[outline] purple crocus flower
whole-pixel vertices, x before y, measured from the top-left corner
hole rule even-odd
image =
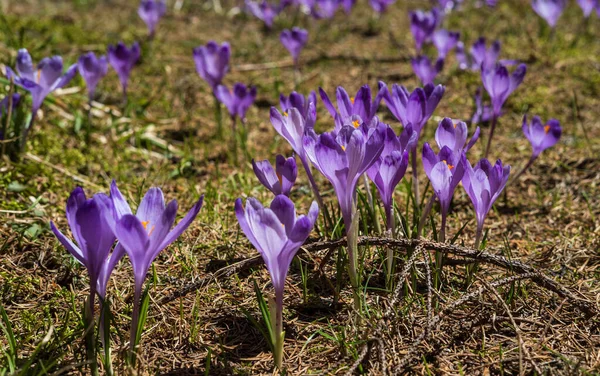
[[[563,11],[566,6],[566,0],[533,0],[531,4],[534,11],[548,23],[550,27],[554,28]]]
[[[458,42],[456,55],[459,62],[459,67],[462,69],[469,69],[479,71],[483,65],[485,70],[492,67],[497,63],[501,46],[499,41],[494,41],[488,49],[486,46],[486,38],[481,37],[473,44],[470,50],[470,60],[465,53],[464,45],[462,42]]]
[[[413,71],[421,81],[423,85],[432,84],[434,81],[438,73],[443,69],[444,63],[444,58],[438,58],[433,66],[431,62],[427,57],[423,56],[419,56],[411,59],[411,63]]]
[[[158,254],[178,238],[190,225],[197,215],[202,206],[203,195],[181,221],[171,230],[171,228],[175,221],[178,206],[177,201],[173,200],[166,205],[162,191],[158,188],[150,188],[142,200],[135,215],[119,190],[114,180],[110,187],[112,204],[114,208],[113,221],[106,221],[113,227],[113,231],[122,247],[131,260],[134,276],[135,289],[134,294],[134,303],[131,327],[130,340],[131,351],[134,351],[135,342],[139,317],[139,305],[142,292],[142,287],[147,273],[152,263]]]
[[[17,75],[10,67],[6,67],[6,75],[9,80],[13,80],[15,84],[30,92],[32,97],[32,113],[34,117],[47,95],[56,90],[63,87],[70,82],[77,72],[77,64],[72,64],[63,75],[63,62],[62,57],[58,56],[48,57],[41,60],[35,69],[30,55],[26,49],[19,49],[16,61],[16,67]]]
[[[520,64],[514,72],[509,75],[508,69],[499,62],[494,68],[488,69],[484,69],[481,74],[483,84],[492,101],[493,113],[495,117],[499,116],[503,105],[510,94],[520,85],[524,78],[526,73],[526,64]]]
[[[319,87],[319,93],[324,104],[331,115],[335,120],[336,131],[339,130],[348,119],[355,115],[360,117],[360,121],[354,123],[356,128],[362,122],[368,123],[372,120],[376,113],[382,98],[387,89],[381,81],[379,90],[374,100],[372,100],[370,87],[367,85],[362,86],[357,92],[355,97],[350,97],[344,88],[340,86],[336,89],[337,105],[337,110],[323,89]]]
[[[437,9],[435,8],[427,12],[420,10],[410,12],[410,29],[415,41],[417,51],[421,50],[423,43],[427,42],[432,38],[433,33],[441,19],[440,15]]]
[[[273,22],[278,13],[277,9],[267,1],[263,0],[259,3],[251,0],[246,0],[245,3],[248,10],[252,14],[257,18],[263,21],[266,27],[269,29],[273,26]]]
[[[443,146],[437,156],[428,143],[424,143],[422,157],[424,170],[430,181],[434,192],[440,203],[442,219],[440,230],[440,241],[445,242],[445,236],[446,220],[450,205],[455,189],[463,177],[465,169],[465,164],[467,164],[465,153],[461,151],[456,153],[447,146]]]
[[[393,193],[396,187],[405,174],[408,164],[408,152],[414,148],[418,140],[418,134],[413,130],[411,125],[407,125],[399,137],[398,137],[390,126],[386,126],[385,132],[384,147],[380,156],[376,162],[367,170],[367,175],[377,188],[379,193],[386,213],[387,225],[387,230],[393,232],[393,224],[394,218],[392,213],[393,203]]]
[[[357,272],[357,248],[358,222],[356,196],[356,189],[360,178],[378,159],[383,151],[386,126],[382,123],[370,128],[365,122],[358,127],[350,126],[343,126],[338,132],[324,133],[318,136],[314,135],[305,135],[303,139],[305,152],[313,164],[332,184],[337,196],[345,225],[348,241],[349,274],[352,285],[355,290],[360,284],[360,277]],[[360,299],[355,295],[355,306],[360,310]]]
[[[115,249],[111,256],[111,250],[115,241],[115,236],[111,227],[112,206],[110,200],[106,195],[98,194],[88,200],[82,187],[78,187],[70,194],[67,204],[66,211],[67,221],[77,245],[69,239],[50,221],[50,227],[57,238],[75,259],[86,267],[90,280],[90,308],[94,307],[95,293],[104,299],[106,291],[106,285],[114,268],[123,255],[122,250]]]
[[[269,208],[264,208],[259,201],[253,198],[247,198],[245,209],[243,206],[242,199],[238,198],[235,203],[235,213],[241,228],[244,233],[262,257],[268,270],[275,293],[275,310],[274,325],[272,324],[275,364],[280,370],[283,356],[283,341],[284,337],[282,321],[283,296],[287,274],[291,263],[298,250],[307,239],[315,224],[319,210],[317,204],[313,202],[307,215],[297,216],[293,202],[284,195],[278,195],[272,202]]]
[[[596,0],[577,0],[577,2],[579,6],[582,10],[585,18],[588,18],[594,9],[597,9],[599,14],[600,14],[600,3]]]
[[[193,56],[198,74],[210,85],[213,90],[220,84],[225,75],[229,70],[229,64],[231,52],[229,43],[224,42],[220,45],[214,41],[210,41],[205,45],[193,49]]]
[[[290,157],[286,159],[283,155],[277,155],[276,158],[275,170],[268,160],[265,160],[256,162],[252,159],[252,164],[254,172],[260,182],[270,191],[276,196],[282,194],[288,197],[297,177],[297,167],[295,157]]]
[[[491,106],[486,105],[484,106],[482,102],[481,87],[478,87],[475,94],[474,98],[475,102],[475,112],[472,118],[471,123],[476,124],[483,122],[489,122],[492,118],[493,114],[493,110]]]
[[[539,116],[533,116],[531,123],[528,124],[526,114],[523,119],[522,129],[524,134],[531,144],[533,149],[532,158],[537,158],[541,152],[555,145],[560,139],[562,131],[559,120],[551,119],[545,124],[543,124]]]
[[[253,104],[256,97],[257,91],[255,86],[245,87],[247,86],[241,83],[236,83],[233,88],[233,90],[229,90],[226,86],[222,85],[217,86],[215,93],[217,99],[223,103],[227,108],[232,118],[234,119],[238,117],[243,120],[249,107]]]
[[[308,31],[294,26],[291,30],[287,29],[283,30],[280,36],[280,41],[284,46],[290,53],[294,61],[294,65],[298,66],[298,61],[301,50],[303,49],[308,40]]]
[[[397,0],[369,0],[369,3],[372,8],[378,13],[384,13],[390,5],[391,5]]]
[[[356,0],[340,0],[343,10],[344,8],[345,13],[349,15],[351,12],[356,2]]]
[[[455,48],[460,38],[460,32],[452,32],[445,29],[437,29],[433,34],[432,39],[433,43],[438,51],[438,58],[444,59],[451,50]]]
[[[445,87],[441,85],[435,86],[431,84],[426,85],[422,88],[416,88],[411,94],[404,86],[393,84],[391,93],[388,89],[384,93],[385,102],[392,113],[404,126],[411,124],[419,136],[422,129],[433,113],[440,101],[445,91]]]
[[[88,97],[90,101],[92,100],[98,83],[108,72],[108,64],[106,56],[97,57],[94,52],[89,52],[79,57],[77,67],[80,74],[84,79],[86,83],[88,91]]]
[[[510,172],[510,166],[503,166],[501,160],[497,160],[496,164],[493,166],[486,158],[482,159],[473,167],[466,160],[465,167],[465,171],[462,182],[464,188],[471,200],[475,210],[477,222],[477,230],[475,242],[475,248],[479,247],[485,219],[493,204],[507,184]]]
[[[451,150],[453,154],[458,155],[468,152],[479,138],[481,128],[477,127],[468,143],[467,142],[468,131],[466,123],[461,121],[452,122],[454,121],[449,118],[444,118],[439,124],[435,134],[435,139],[439,148],[447,147]]]
[[[306,98],[302,95],[294,91],[287,97],[280,93],[280,105],[281,109],[284,113],[288,112],[290,108],[296,108],[300,113],[305,122],[305,127],[313,129],[316,121],[316,107],[317,99],[316,94],[313,90]]]
[[[161,17],[163,17],[167,10],[166,4],[164,0],[142,0],[138,9],[138,14],[147,26],[151,37],[154,35],[156,27]]]
[[[315,19],[329,19],[333,18],[338,9],[342,5],[341,0],[315,0],[315,5],[311,9],[311,13]]]
[[[123,90],[123,95],[126,99],[129,76],[132,69],[140,57],[140,49],[139,44],[135,41],[129,49],[123,42],[119,42],[116,46],[110,45],[108,47],[108,60],[110,64],[117,73]]]
[[[275,107],[271,107],[270,114],[270,121],[277,132],[285,139],[286,139],[294,151],[300,159],[310,182],[313,193],[319,204],[319,208],[323,208],[323,203],[319,191],[311,171],[310,165],[305,151],[303,138],[308,132],[312,132],[312,127],[314,126],[314,122],[309,126],[309,121],[315,117],[308,116],[304,118],[299,110],[295,106],[291,107],[287,107],[287,110],[283,112],[283,116]],[[314,111],[314,106],[309,101],[309,112]],[[294,96],[296,99],[295,101],[299,104],[299,97]],[[290,95],[290,102],[292,98],[292,95]]]
[[[10,96],[6,95],[0,102],[0,118],[1,120],[4,113],[8,113],[9,104],[10,100]],[[18,93],[13,93],[12,98],[12,107],[11,111],[15,111],[14,110],[19,104],[21,99],[21,95]]]

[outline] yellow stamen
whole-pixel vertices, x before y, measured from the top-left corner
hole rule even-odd
[[[454,123],[453,125],[456,130],[458,123]]]
[[[141,223],[145,230],[147,230],[147,227],[149,223],[149,221],[142,221]]]
[[[287,112],[285,111],[284,110],[283,114],[286,118],[287,117],[289,116]]]
[[[41,76],[41,69],[38,69],[37,74],[37,79],[38,83],[39,83]]]
[[[453,165],[449,164],[448,164],[446,160],[443,160],[443,161],[447,166],[449,169],[450,170],[451,170],[455,167]]]
[[[342,150],[345,151],[346,149],[346,147],[342,145],[341,146]]]
[[[355,98],[354,97],[350,97],[350,100],[353,105],[355,101]]]
[[[545,133],[547,134],[549,132],[550,128],[549,124],[548,126],[547,124],[544,128]]]
[[[353,128],[357,128],[361,125],[360,124],[358,120],[354,120],[352,123],[352,125],[355,127]]]

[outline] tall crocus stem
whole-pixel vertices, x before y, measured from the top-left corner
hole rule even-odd
[[[132,315],[130,333],[130,365],[133,367],[136,361],[136,341],[138,333],[138,329],[140,309],[141,297],[142,289],[136,287],[135,289]]]
[[[396,237],[395,224],[395,217],[393,207],[393,203],[390,205],[386,205],[385,210],[386,213],[387,231],[393,239]],[[393,267],[394,255],[394,251],[392,247],[388,247],[387,252],[387,283],[389,288],[392,288]]]
[[[533,155],[532,155],[524,167],[513,177],[512,178],[511,182],[516,182],[522,174],[530,168],[533,163],[537,158],[537,156]]]
[[[361,285],[360,276],[358,269],[358,234],[359,218],[355,200],[352,205],[352,219],[350,227],[347,231],[347,247],[349,263],[349,275],[353,290],[354,300],[354,307],[360,316],[361,310],[360,285]]]
[[[478,222],[476,233],[474,247],[476,250],[479,249],[482,236],[483,232],[483,223],[479,224]]]
[[[231,146],[233,150],[234,156],[234,164],[237,165],[238,163],[238,138],[237,125],[236,116],[231,116],[232,130],[232,144]]]
[[[104,350],[104,362],[105,374],[111,376],[114,374],[111,357],[110,336],[109,332],[110,320],[109,303],[105,298],[100,298],[100,305],[99,332],[100,337]]]
[[[27,139],[30,133],[32,128],[33,128],[36,117],[37,110],[36,109],[33,113],[32,111],[32,116],[27,128],[24,130],[21,141],[20,150],[22,153],[25,149],[25,147]]]
[[[124,109],[125,109],[128,103],[127,88],[127,86],[125,85],[123,85],[122,92],[122,104]]]
[[[95,300],[96,290],[91,287],[89,296],[87,301],[86,314],[85,326],[86,336],[85,334],[86,342],[87,361],[89,362],[91,374],[95,376],[98,375],[98,371],[95,348],[94,313]]]
[[[436,250],[435,257],[435,263],[436,261],[435,270],[435,274],[434,287],[439,288],[441,284],[441,276],[443,265],[443,253]],[[439,236],[439,243],[445,243],[446,217],[446,213],[442,210],[442,219]]]
[[[413,179],[413,187],[415,202],[415,206],[419,206],[420,204],[419,183],[418,182],[417,159],[417,151],[415,146],[411,152],[411,160]]]
[[[493,136],[494,132],[497,122],[497,115],[495,114],[492,115],[490,130],[490,133],[487,144],[485,154],[485,158],[488,158],[488,156],[491,146]]]
[[[436,194],[432,195],[425,207],[422,214],[418,225],[417,232],[417,237],[420,238],[426,221],[430,213],[436,198]]]
[[[300,156],[300,159],[305,170],[311,186],[311,188],[319,206],[321,213],[325,213],[325,209],[323,201],[311,171],[311,167],[307,160],[306,156]],[[327,217],[323,217],[325,218],[325,226],[327,232],[329,226]]]
[[[223,121],[222,118],[221,103],[216,96],[215,92],[213,91],[214,102],[215,108],[214,107],[215,113],[215,117],[217,124],[217,138],[222,140],[223,136],[223,124],[222,126]]]
[[[88,106],[87,121],[85,138],[86,144],[89,147],[91,140],[92,110],[92,98],[90,95],[88,102]]]
[[[275,349],[274,353],[276,367],[281,371],[282,370],[283,350],[284,341],[283,322],[282,316],[283,306],[283,292],[276,292],[276,296],[275,300],[276,304],[275,331],[275,343],[273,344]]]

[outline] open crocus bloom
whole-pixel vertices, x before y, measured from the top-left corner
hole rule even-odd
[[[224,76],[229,70],[229,64],[231,51],[229,43],[225,42],[220,45],[213,41],[210,41],[205,45],[197,47],[193,51],[193,56],[198,74],[210,85],[213,90],[221,83]]]
[[[439,124],[435,134],[435,139],[438,146],[441,150],[445,145],[455,154],[459,155],[463,152],[468,152],[478,139],[480,134],[480,129],[478,126],[476,129],[468,143],[467,142],[468,129],[465,122],[459,121],[454,122],[451,118],[444,118]]]
[[[440,101],[445,91],[445,87],[441,85],[434,86],[430,84],[426,85],[422,88],[416,88],[411,94],[404,86],[393,84],[391,93],[387,89],[384,94],[385,102],[392,113],[405,127],[410,124],[419,136],[422,129],[433,113]]]
[[[63,87],[68,84],[77,72],[77,64],[71,65],[63,75],[63,62],[62,57],[58,56],[48,57],[41,60],[35,69],[30,55],[26,49],[20,49],[17,56],[16,65],[17,75],[10,67],[6,67],[6,74],[8,79],[13,80],[15,84],[30,92],[32,96],[32,113],[35,114],[42,104],[47,95],[56,90]]]
[[[553,28],[555,27],[558,20],[562,14],[567,3],[566,0],[533,0],[531,4],[534,11],[541,17]]]
[[[433,189],[440,203],[443,224],[442,227],[445,227],[445,221],[455,189],[463,177],[466,162],[466,158],[464,152],[456,153],[447,146],[442,147],[439,153],[436,155],[428,143],[424,143],[422,157],[424,170],[430,181]]]
[[[471,69],[479,72],[483,64],[484,69],[492,68],[498,60],[501,46],[499,41],[494,41],[488,49],[486,46],[486,40],[484,37],[480,37],[472,46],[470,50],[470,59],[466,54],[464,45],[461,41],[457,43],[457,47],[456,56],[461,69]]]
[[[357,127],[351,126],[343,126],[338,133],[325,133],[317,135],[304,135],[304,148],[308,157],[316,168],[331,182],[338,198],[346,227],[346,232],[350,229],[356,204],[356,189],[359,179],[377,160],[383,151],[386,126],[379,122],[376,126],[370,127],[363,123]]]
[[[434,83],[434,81],[438,74],[443,69],[444,63],[444,58],[438,58],[434,64],[425,56],[419,56],[411,59],[411,63],[413,71],[421,81],[423,85],[432,84]]]
[[[251,0],[246,0],[245,5],[249,12],[257,18],[264,22],[265,26],[270,29],[273,25],[274,18],[278,15],[278,11],[275,6],[271,4],[267,1],[263,0],[259,3]]]
[[[540,153],[556,144],[560,139],[562,130],[559,121],[555,119],[551,119],[545,124],[543,124],[539,116],[533,116],[531,123],[528,124],[526,114],[523,119],[522,129],[524,134],[531,144],[533,149],[533,158],[536,158]]]
[[[381,100],[386,90],[385,84],[380,83],[380,87],[374,100],[372,100],[370,85],[364,85],[359,89],[354,97],[349,96],[345,89],[340,86],[336,89],[337,106],[337,110],[323,89],[319,87],[319,92],[324,105],[335,120],[337,132],[347,119],[355,115],[360,117],[365,123],[369,123],[375,115],[378,109]]]
[[[79,57],[77,66],[80,74],[86,83],[88,91],[88,96],[89,100],[92,100],[98,83],[108,72],[108,64],[106,56],[97,57],[94,52],[89,52]]]
[[[281,109],[284,113],[288,113],[291,108],[297,109],[305,122],[305,127],[313,129],[316,121],[316,107],[317,99],[316,94],[313,90],[306,98],[301,94],[294,91],[287,97],[280,93],[280,105]]]
[[[160,252],[173,242],[187,229],[197,215],[202,206],[203,195],[181,221],[171,230],[175,220],[178,206],[176,200],[171,201],[166,206],[161,188],[150,188],[142,200],[135,215],[118,189],[114,180],[111,185],[111,197],[114,207],[114,220],[113,224],[118,241],[124,248],[132,263],[135,278],[136,290],[140,290],[150,265]]]
[[[252,159],[252,164],[255,174],[263,186],[264,186],[274,194],[278,195],[282,194],[288,197],[297,177],[297,165],[294,157],[285,158],[283,155],[276,155],[276,165],[275,170],[268,160],[265,160],[256,162]]]
[[[526,73],[526,64],[521,64],[514,70],[512,74],[509,74],[508,69],[499,62],[494,68],[482,70],[481,75],[484,87],[490,96],[492,102],[493,112],[496,117],[500,115],[502,107],[508,97],[522,82]]]
[[[478,231],[479,237],[482,230],[485,219],[492,206],[508,182],[511,166],[503,166],[501,160],[498,160],[494,166],[486,159],[482,159],[473,167],[466,161],[464,175],[462,179],[463,186],[471,200],[475,210],[478,227]],[[479,245],[477,239],[475,244]]]
[[[113,212],[111,201],[106,195],[98,194],[91,199],[87,199],[82,187],[77,187],[71,194],[67,202],[66,213],[68,223],[77,245],[69,239],[50,221],[50,227],[57,238],[75,259],[86,267],[90,280],[90,290],[97,293],[103,299],[106,292],[106,286],[113,269],[124,254],[118,246],[111,255],[111,250],[115,241],[115,236],[110,223]],[[93,306],[93,299],[91,304]]]
[[[431,11],[425,12],[421,10],[410,12],[410,29],[415,41],[417,51],[421,50],[423,44],[431,39],[432,35],[441,19],[439,12],[435,8]]]
[[[154,35],[157,24],[164,15],[167,9],[166,4],[164,0],[142,0],[138,9],[138,14],[147,26],[151,36]]]
[[[129,76],[131,71],[140,57],[141,51],[138,43],[134,42],[129,49],[123,42],[119,42],[116,46],[110,45],[108,47],[108,60],[110,64],[117,73],[124,93],[127,91]]]
[[[308,40],[308,31],[294,26],[291,30],[287,29],[283,30],[280,35],[280,40],[283,45],[290,53],[293,59],[295,64],[297,65],[300,53],[306,44]]]
[[[217,86],[215,93],[218,100],[226,106],[232,118],[238,117],[243,120],[245,118],[247,111],[256,99],[257,91],[255,86],[248,87],[241,83],[236,83],[231,91],[226,86],[222,85]]]

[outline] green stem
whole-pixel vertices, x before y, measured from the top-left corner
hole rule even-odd
[[[92,375],[97,376],[98,374],[98,367],[96,358],[95,345],[95,335],[94,327],[95,319],[94,314],[95,298],[96,292],[94,288],[90,288],[90,292],[87,303],[86,312],[85,328],[86,334],[85,336],[86,340],[86,347],[87,359],[89,363],[90,367],[90,371]]]
[[[393,268],[394,264],[394,251],[392,247],[388,247],[387,252],[387,284],[390,291],[393,287],[392,284],[394,272]],[[393,202],[392,205],[388,205],[385,207],[386,215],[387,227],[387,231],[393,239],[396,237],[395,224],[395,217],[393,211]]]
[[[282,313],[283,309],[283,294],[276,292],[276,306],[275,331],[274,355],[275,359],[275,364],[278,369],[282,372],[283,351],[284,345],[284,338]]]
[[[361,287],[360,274],[358,267],[358,234],[359,220],[358,212],[356,208],[356,202],[353,202],[352,209],[352,219],[350,227],[347,232],[347,247],[349,263],[348,267],[350,280],[352,286],[354,298],[354,306],[359,314],[362,312],[361,308],[360,285]]]
[[[414,197],[416,206],[420,205],[420,201],[419,186],[418,180],[417,159],[417,155],[416,146],[411,152],[411,161],[412,169],[413,181],[413,185]]]
[[[129,356],[130,366],[134,368],[136,361],[136,351],[137,343],[136,343],[139,319],[139,315],[141,295],[141,287],[135,289],[132,315],[130,333],[130,351]]]

